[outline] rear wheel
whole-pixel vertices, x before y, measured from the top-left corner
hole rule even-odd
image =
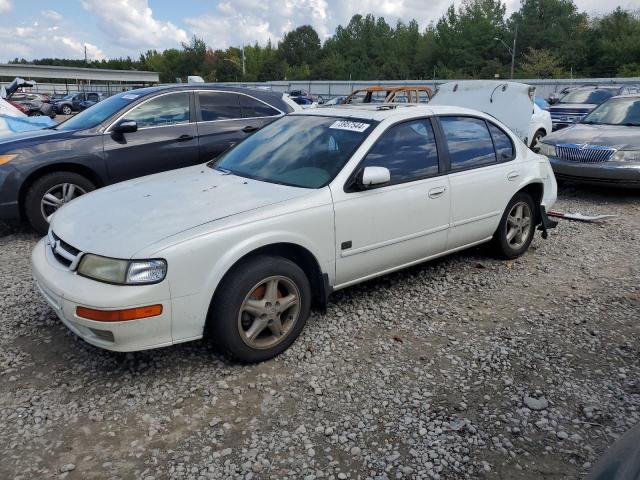
[[[61,110],[64,115],[70,115],[72,112],[72,110],[70,106],[66,105],[64,105]]]
[[[533,238],[535,231],[535,205],[531,196],[524,192],[518,192],[510,201],[502,217],[498,228],[494,235],[493,242],[497,253],[501,258],[513,259],[523,254],[528,248]]]
[[[26,218],[35,230],[42,235],[47,233],[50,217],[60,208],[72,200],[95,189],[93,183],[83,176],[73,172],[54,172],[45,175],[35,180],[26,193],[24,208]]]
[[[207,335],[224,350],[237,360],[250,363],[265,361],[276,356],[288,348],[300,334],[309,316],[311,293],[309,281],[304,272],[300,267],[288,259],[266,255],[252,258],[235,267],[225,278],[214,297],[207,321]]]

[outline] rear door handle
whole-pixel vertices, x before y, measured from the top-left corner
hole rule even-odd
[[[176,141],[181,142],[193,140],[195,137],[191,135],[185,134],[183,134],[176,139]]]
[[[253,126],[249,125],[242,128],[242,131],[246,133],[250,133],[255,131],[258,130],[258,127]]]
[[[508,174],[507,178],[509,181],[513,181],[517,179],[520,175],[519,172],[515,171],[513,171]]]
[[[428,196],[433,199],[437,198],[444,194],[446,191],[446,186],[442,186],[431,189],[428,193]]]

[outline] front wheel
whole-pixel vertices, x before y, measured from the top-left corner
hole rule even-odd
[[[72,110],[70,106],[66,105],[65,104],[62,108],[62,113],[65,115],[70,115],[72,112]]]
[[[60,208],[72,200],[95,189],[93,183],[83,176],[73,172],[53,172],[36,179],[27,191],[25,197],[24,210],[26,218],[35,230],[42,235],[47,234],[50,217]]]
[[[531,196],[524,192],[519,192],[510,201],[500,221],[499,226],[494,235],[493,242],[497,253],[501,258],[513,259],[522,255],[528,248],[533,238],[535,231],[535,205]]]
[[[260,362],[273,358],[288,348],[300,334],[310,313],[311,293],[309,281],[303,270],[292,261],[279,257],[265,255],[255,257],[243,262],[227,274],[215,295],[208,316],[206,330],[207,335],[225,351],[239,361],[250,363]]]

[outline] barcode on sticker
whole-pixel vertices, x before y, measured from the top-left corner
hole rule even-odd
[[[329,128],[353,131],[361,133],[365,131],[371,124],[361,122],[357,122],[344,120],[339,120],[331,124]]]

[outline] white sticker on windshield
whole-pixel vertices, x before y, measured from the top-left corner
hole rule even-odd
[[[139,95],[133,94],[126,94],[122,96],[123,99],[134,100],[139,97]]]
[[[361,133],[365,131],[371,124],[360,122],[351,121],[345,120],[339,120],[331,124],[329,128],[353,131]]]

